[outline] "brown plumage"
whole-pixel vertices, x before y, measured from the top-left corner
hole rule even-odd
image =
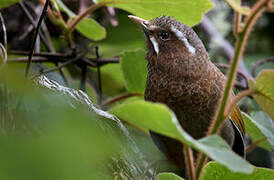
[[[148,74],[145,93],[145,100],[155,102],[165,103],[169,108],[173,110],[182,127],[186,131],[196,139],[204,137],[213,118],[224,87],[225,77],[215,65],[210,60],[207,52],[202,42],[193,30],[184,24],[169,17],[160,17],[150,21],[146,21],[134,16],[129,16],[133,21],[141,25],[146,37],[148,50],[147,54],[148,66]],[[151,134],[158,147],[166,154],[168,158],[181,168],[184,168],[184,164],[182,144],[175,140],[152,132]],[[234,108],[231,117],[233,123],[229,120],[225,121],[219,134],[226,140],[229,145],[233,146],[234,140],[243,139],[239,135],[244,134],[244,128],[242,118],[238,108]],[[239,127],[238,129],[234,126],[234,122]],[[244,154],[242,149],[238,152]],[[241,149],[245,146],[238,145]],[[237,132],[240,128],[241,133]]]

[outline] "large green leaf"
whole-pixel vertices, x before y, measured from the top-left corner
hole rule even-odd
[[[158,177],[158,180],[182,180],[184,179],[179,176],[173,173],[159,173],[157,177]]]
[[[108,64],[101,67],[101,71],[102,75],[101,74],[102,82],[102,88],[103,94],[109,95],[110,96],[114,96],[122,93],[126,91],[125,84],[120,64]]]
[[[270,169],[254,167],[254,170],[252,174],[235,173],[230,171],[230,170],[223,166],[218,163],[214,162],[209,162],[203,171],[203,173],[201,179],[202,180],[246,180],[250,180],[254,179],[259,180],[267,180],[274,179],[274,171]]]
[[[0,9],[6,7],[7,7],[15,3],[18,3],[20,1],[18,0],[1,0],[0,5]]]
[[[250,81],[249,80],[250,88],[254,89],[258,92],[253,95],[253,96],[258,103],[265,112],[274,120],[274,76],[274,70],[265,70],[261,71],[256,79],[256,82],[254,82],[251,78]]]
[[[260,111],[255,111],[251,113],[251,117],[244,113],[241,114],[243,114],[243,118],[245,125],[247,131],[253,142],[255,142],[266,138],[266,141],[263,142],[257,145],[259,146],[266,149],[270,151],[273,150],[274,150],[274,124],[271,120],[264,112]]]
[[[84,18],[77,24],[76,28],[81,34],[90,39],[97,41],[105,38],[106,37],[106,33],[105,28],[98,23],[98,22],[91,18]],[[74,13],[61,1],[63,0],[56,0],[56,2],[58,5],[61,11],[65,12],[68,16],[74,20],[79,17]]]
[[[128,91],[134,93],[138,92],[139,93],[144,93],[145,89],[146,80],[147,74],[147,62],[145,59],[145,52],[142,50],[139,50],[135,51],[130,51],[124,52],[121,56],[121,64],[122,70]]]
[[[187,25],[192,26],[200,22],[203,14],[213,7],[213,4],[208,0],[196,0],[194,1],[186,0],[133,0],[98,0],[98,2],[112,2],[108,5],[125,10],[135,15],[148,20],[155,18],[159,16],[166,15],[171,16],[182,22]]]
[[[143,34],[139,28],[133,22],[129,20],[126,13],[122,12],[117,14],[117,18],[119,23],[119,25],[115,27],[111,26],[107,26],[107,35],[106,39],[102,40],[98,44],[100,48],[101,55],[102,53],[104,57],[112,57],[119,56],[121,52],[130,50],[134,50],[142,48],[144,48],[145,44],[145,39]]]
[[[77,24],[76,28],[81,34],[88,38],[96,41],[104,39],[106,36],[106,32],[105,28],[98,23],[98,22],[91,18],[84,18]],[[78,17],[76,16],[72,18],[75,20]]]
[[[122,119],[130,123],[142,128],[146,129],[150,129],[158,133],[171,137],[180,141],[183,143],[187,144],[193,148],[206,154],[214,160],[226,166],[231,170],[235,172],[251,173],[253,169],[251,165],[233,152],[231,150],[228,144],[220,137],[215,135],[206,137],[202,139],[198,140],[193,139],[190,135],[183,130],[173,112],[164,105],[156,103],[146,102],[142,100],[137,101],[127,102],[114,107],[110,111]]]

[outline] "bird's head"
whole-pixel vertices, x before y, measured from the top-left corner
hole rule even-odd
[[[187,61],[191,59],[197,59],[197,60],[202,58],[203,54],[205,54],[207,60],[207,53],[201,41],[195,32],[191,28],[184,24],[178,21],[173,19],[170,17],[162,16],[149,21],[150,20],[145,20],[135,16],[130,15],[129,17],[132,21],[141,26],[147,39],[147,44],[148,50],[147,59],[150,61],[155,61],[155,63],[160,64],[166,66],[166,63],[172,63],[172,61],[176,61],[176,63],[184,63],[181,61]]]

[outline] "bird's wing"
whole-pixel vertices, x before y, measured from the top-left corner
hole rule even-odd
[[[242,116],[238,106],[235,106],[232,111],[230,115],[231,119],[233,120],[240,130],[243,135],[245,134],[245,128]]]

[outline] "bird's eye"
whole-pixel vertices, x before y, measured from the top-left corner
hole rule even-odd
[[[170,33],[165,31],[161,31],[160,33],[159,31],[158,37],[159,35],[160,39],[164,40],[168,40],[170,37]]]

